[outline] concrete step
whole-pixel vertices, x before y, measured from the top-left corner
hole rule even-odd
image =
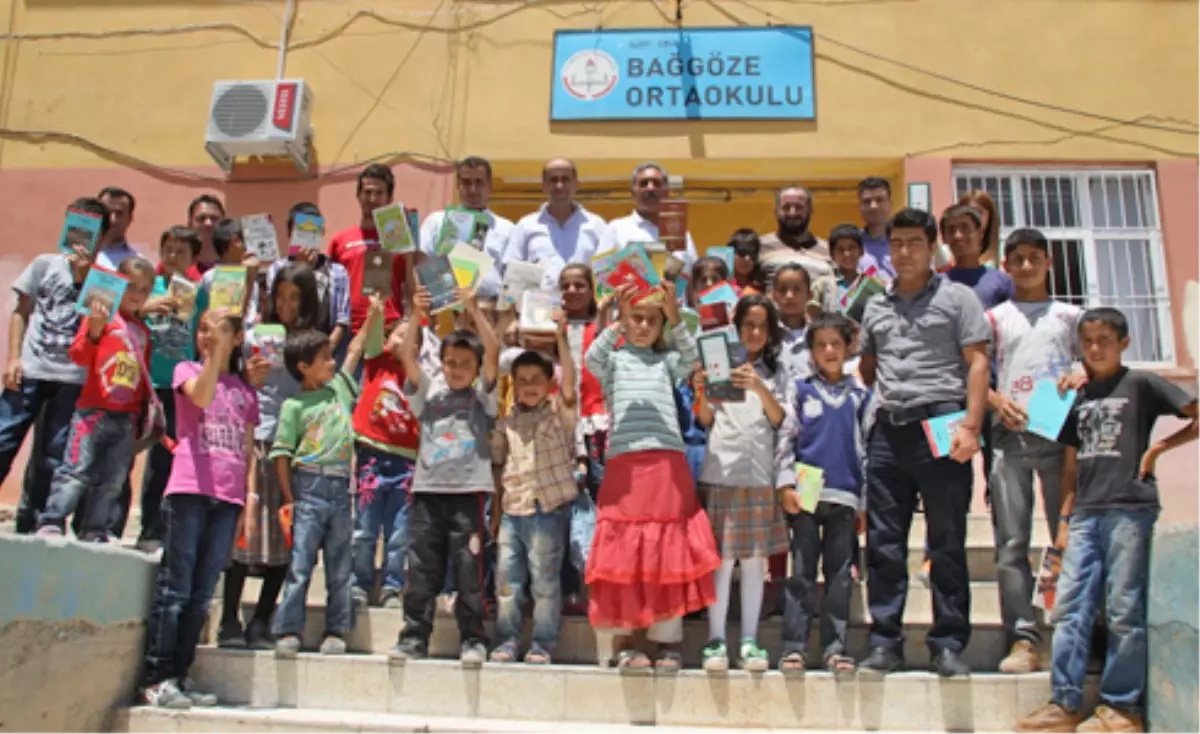
[[[753,674],[738,672],[716,675],[691,670],[669,675],[642,674],[624,675],[612,669],[563,665],[548,667],[488,664],[470,671],[451,661],[417,661],[391,666],[384,655],[329,657],[306,653],[293,660],[276,660],[272,654],[201,649],[191,673],[201,687],[218,695],[224,703],[276,708],[295,708],[299,717],[319,709],[320,723],[326,730],[359,731],[354,719],[365,714],[401,713],[409,717],[420,716],[630,725],[755,727],[783,729],[868,730],[939,730],[962,731],[1010,730],[1015,719],[1047,701],[1050,690],[1048,673],[1019,676],[980,673],[968,679],[944,680],[925,672],[898,673],[876,682],[861,678],[839,682],[827,673],[814,671],[798,679],[773,672]],[[201,723],[177,731],[231,730],[213,723],[214,714],[196,711],[178,718]],[[225,724],[250,714],[240,710],[215,723]],[[338,720],[330,711],[354,712]],[[130,712],[132,722],[141,715]]]
[[[509,719],[462,718],[323,709],[265,708],[231,706],[177,711],[144,707],[124,709],[116,712],[112,731],[151,734],[162,732],[243,732],[250,734],[261,732],[407,732],[454,733],[461,732],[516,733],[535,732],[553,734],[568,731],[586,734],[612,732],[645,733],[645,726]],[[660,726],[656,729],[669,734],[743,734],[744,729],[701,728]]]

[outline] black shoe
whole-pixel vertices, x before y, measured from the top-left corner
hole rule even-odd
[[[270,633],[268,624],[258,619],[254,619],[246,626],[245,637],[245,643],[248,648],[255,650],[269,650],[274,648],[275,641],[273,637]]]
[[[904,668],[904,661],[902,656],[888,648],[880,647],[871,648],[869,655],[859,663],[859,676],[881,678],[889,673],[898,672]]]
[[[388,653],[389,663],[401,665],[410,660],[421,660],[428,657],[428,649],[426,644],[422,641],[411,638],[401,638],[396,646],[390,649]]]
[[[948,649],[944,649],[932,656],[931,666],[933,671],[943,678],[970,677],[971,672],[969,666],[961,660],[958,653]]]
[[[246,642],[242,628],[239,622],[235,621],[227,621],[222,623],[219,629],[217,637],[217,643],[218,647],[228,649],[246,649]]]

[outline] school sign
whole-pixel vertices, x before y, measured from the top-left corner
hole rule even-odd
[[[811,27],[794,27],[742,28],[639,29],[555,32],[551,103],[551,121],[660,120],[815,120],[813,41]]]

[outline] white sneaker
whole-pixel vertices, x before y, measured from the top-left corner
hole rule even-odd
[[[180,681],[179,688],[182,692],[191,702],[194,706],[203,707],[211,707],[218,705],[218,697],[214,694],[202,691],[198,689],[194,680],[189,677]]]
[[[168,679],[147,688],[142,693],[142,700],[147,706],[172,709],[190,709],[193,704],[192,700],[181,691],[173,680]]]

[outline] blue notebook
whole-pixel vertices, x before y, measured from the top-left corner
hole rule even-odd
[[[935,458],[949,456],[953,435],[956,427],[966,416],[966,410],[930,418],[922,422],[923,427],[932,453]]]
[[[1039,435],[1052,441],[1056,441],[1075,401],[1076,391],[1072,390],[1060,396],[1056,381],[1049,379],[1040,379],[1035,384],[1034,389],[1027,403],[1026,410],[1029,417],[1027,428],[1029,432]]]
[[[97,266],[91,266],[81,291],[76,307],[77,312],[86,316],[90,311],[90,305],[94,299],[100,299],[107,305],[110,321],[118,309],[129,281],[124,276]]]
[[[59,250],[68,254],[74,252],[73,247],[79,245],[84,246],[89,254],[93,252],[99,238],[102,221],[101,217],[91,213],[70,209],[67,213],[60,236]]]

